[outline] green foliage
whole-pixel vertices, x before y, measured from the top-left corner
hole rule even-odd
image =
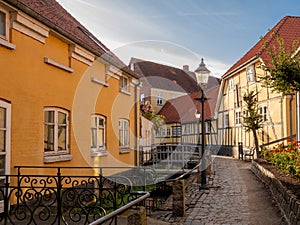
[[[299,39],[293,41],[292,46],[288,47],[284,44],[284,40],[278,35],[274,34],[276,42],[272,47],[269,43],[265,42],[264,46],[267,52],[271,59],[271,62],[265,62],[265,65],[261,67],[268,72],[266,76],[260,77],[263,83],[263,87],[269,87],[276,92],[280,92],[284,94],[288,94],[292,93],[296,91],[300,91],[300,55],[297,51],[299,47]]]
[[[242,124],[246,131],[248,132],[262,128],[262,116],[259,111],[259,107],[257,101],[257,95],[259,94],[253,91],[249,91],[245,93],[243,97],[243,101],[245,102],[246,113],[244,113],[243,118],[243,122]]]
[[[145,104],[141,104],[140,108],[142,115],[153,122],[154,128],[156,130],[163,125],[164,125],[165,121],[165,117],[164,116],[155,114],[153,110],[152,109],[152,105],[147,100]]]
[[[265,159],[273,164],[279,169],[286,172],[297,176],[300,177],[300,158],[299,145],[299,141],[289,140],[288,139],[287,144],[283,142],[273,147],[273,149],[269,150],[265,148],[263,150],[263,156]]]

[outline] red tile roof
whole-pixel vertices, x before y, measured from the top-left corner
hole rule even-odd
[[[173,67],[152,62],[135,59],[134,62],[134,70],[139,73],[139,75],[143,78],[142,81],[148,83],[152,88],[156,88],[166,90],[190,93],[198,90],[198,86],[195,77],[194,73],[184,71],[181,69]],[[133,62],[133,60],[130,61]]]
[[[3,0],[6,2],[22,11],[36,19],[47,26],[65,36],[79,45],[85,48],[93,53],[98,56],[109,62],[120,69],[130,74],[135,77],[139,77],[135,73],[131,71],[128,67],[101,42],[58,3],[54,0]]]
[[[163,107],[158,114],[165,116],[165,123],[175,123],[177,122],[182,123],[196,122],[195,113],[197,109],[201,113],[201,103],[194,99],[200,97],[200,92],[195,92],[188,95],[182,96],[175,99],[169,100]],[[214,112],[217,100],[219,89],[218,85],[204,91],[205,95],[209,100],[205,102],[204,109],[204,115],[205,119],[209,119],[213,117]]]
[[[250,61],[255,59],[259,57],[263,60],[266,64],[270,59],[266,50],[263,45],[265,40],[270,46],[276,45],[275,34],[280,36],[284,41],[286,48],[289,48],[294,40],[300,38],[300,17],[292,16],[287,16],[282,19],[264,36],[264,40],[263,39],[260,40],[239,60],[223,75],[223,78],[227,77]],[[298,44],[300,45],[300,41]]]

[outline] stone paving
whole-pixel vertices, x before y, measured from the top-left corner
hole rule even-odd
[[[199,190],[199,186],[196,182],[196,178],[187,182],[187,208],[185,217],[172,217],[172,211],[167,210],[158,216],[156,214],[156,218],[167,223],[165,224],[188,225],[199,225],[206,224],[210,225],[225,224],[241,224],[281,225],[286,223],[280,214],[278,209],[274,204],[274,202],[264,186],[262,185],[250,171],[251,162],[245,162],[227,157],[214,157],[212,173],[208,180],[209,190]]]

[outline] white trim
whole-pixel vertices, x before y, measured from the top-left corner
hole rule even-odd
[[[6,155],[5,160],[5,174],[8,175],[10,174],[11,155],[11,104],[0,100],[0,107],[2,107],[6,109],[6,132],[5,155]]]
[[[74,71],[75,70],[71,68],[55,61],[46,57],[44,57],[44,61],[45,63],[53,66],[66,71],[70,73],[73,73]]]
[[[1,45],[9,49],[14,50],[16,49],[16,45],[11,43],[8,41],[0,38],[0,45]]]
[[[182,94],[186,95],[189,93],[185,92],[182,92],[169,90],[156,88],[151,88],[152,91],[160,91],[165,93],[169,93]]]
[[[69,49],[70,53],[70,57],[71,57],[77,60],[90,66],[91,66],[95,59],[95,55],[80,47],[73,44],[71,44]]]
[[[101,85],[105,86],[106,87],[110,86],[109,85],[107,82],[103,81],[102,81],[94,77],[91,77],[91,82]]]
[[[43,145],[44,153],[44,157],[49,156],[49,157],[53,156],[69,155],[69,150],[70,152],[69,145],[69,131],[70,127],[69,120],[69,111],[56,107],[45,107],[44,110],[44,115],[45,113],[45,112],[52,111],[54,112],[54,121],[50,124],[48,124],[50,123],[45,121],[45,117],[44,120],[44,125],[53,125],[54,127],[54,143],[53,151],[45,151],[45,147]],[[66,149],[62,150],[58,150],[58,113],[60,112],[66,115]],[[44,163],[46,161],[48,161],[44,159]],[[65,161],[63,158],[62,161]],[[45,134],[45,129],[44,132]]]
[[[46,38],[49,37],[49,30],[47,27],[33,19],[24,14],[20,12],[13,12],[12,14],[11,12],[12,22],[12,28],[24,34],[29,36],[38,41],[44,44],[46,43]]]
[[[45,164],[50,163],[60,162],[67,161],[71,161],[73,158],[71,154],[63,154],[61,155],[45,155],[44,158],[44,162]]]

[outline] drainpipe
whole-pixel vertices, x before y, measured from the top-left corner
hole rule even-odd
[[[300,91],[296,92],[296,131],[297,137],[296,135],[298,142],[300,139],[300,92],[298,92]]]

